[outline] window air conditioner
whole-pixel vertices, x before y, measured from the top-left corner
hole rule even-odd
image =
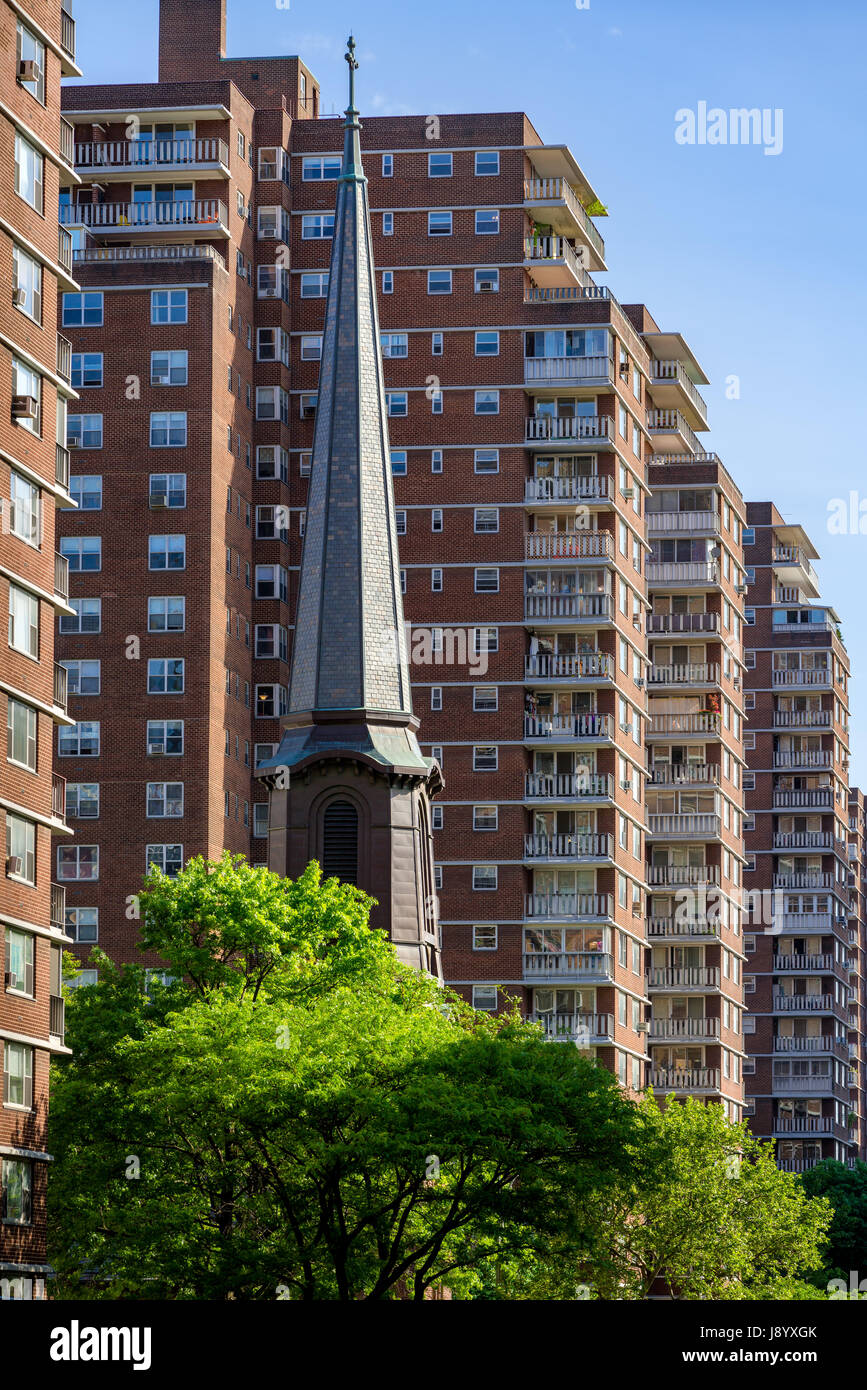
[[[149,755],[157,755],[162,753],[163,749],[161,744],[153,742],[149,742],[147,746]]]
[[[12,397],[12,403],[11,414],[13,419],[23,419],[36,420],[38,411],[36,398],[28,395],[18,395]]]
[[[626,487],[621,490],[624,498],[630,499],[634,498],[635,493],[635,489],[632,487]]]
[[[23,859],[19,856],[8,856],[6,862],[6,870],[7,876],[12,875],[21,875],[23,867]]]
[[[478,281],[478,292],[483,293],[494,292],[494,281],[490,279]]]
[[[18,78],[20,82],[34,81],[38,81],[40,74],[39,66],[37,60],[27,59],[19,60],[18,69]]]
[[[22,306],[26,304],[27,295],[26,290],[22,287],[17,287],[13,289],[12,298],[13,305],[18,306]]]
[[[149,507],[152,509],[166,508],[168,504],[168,497],[164,494],[159,494],[153,493],[149,495]]]

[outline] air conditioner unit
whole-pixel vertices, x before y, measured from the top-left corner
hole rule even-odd
[[[23,419],[36,420],[38,412],[38,404],[36,398],[28,395],[19,396],[12,396],[11,415],[13,419]]]
[[[635,494],[635,489],[632,487],[628,487],[621,490],[624,498],[630,499],[634,498]]]
[[[628,780],[621,780],[620,785],[621,789],[628,792],[631,788],[632,783]]]
[[[79,441],[73,438],[74,439],[68,439],[66,445],[67,450],[77,450],[80,446]]]
[[[18,306],[22,306],[26,304],[27,296],[26,290],[22,287],[17,287],[13,289],[12,296],[13,305]]]
[[[495,287],[495,282],[492,280],[480,280],[478,283],[478,292],[484,293],[489,292],[493,292]]]
[[[149,507],[152,509],[166,508],[168,504],[168,499],[166,494],[149,494]]]
[[[735,586],[736,592],[741,595],[745,595],[748,591],[748,586],[745,584],[740,584]]]
[[[630,734],[632,731],[633,727],[631,723],[621,723],[619,727],[623,733]]]
[[[315,419],[316,409],[315,405],[302,405],[301,410],[301,419]]]
[[[277,235],[277,227],[263,227],[260,232],[260,237],[263,239],[276,239]]]
[[[163,750],[163,746],[159,743],[149,742],[147,746],[148,755],[155,755],[162,754]]]
[[[166,385],[170,384],[170,378],[168,374],[153,374],[151,382],[152,385]]]
[[[18,78],[20,82],[33,81],[38,81],[40,74],[39,64],[36,60],[28,59],[19,60],[18,69]]]
[[[12,875],[21,875],[23,868],[23,859],[19,856],[8,856],[6,862],[6,870],[7,876]]]
[[[646,683],[644,678],[638,678],[635,682],[636,686],[640,689],[644,689]]]
[[[649,1031],[649,1023],[645,1021],[640,1021],[636,1026],[636,1031],[640,1033],[645,1033]]]
[[[261,291],[260,292],[259,297],[264,298],[275,298],[279,297],[279,290],[275,287],[268,287]]]
[[[4,987],[8,989],[12,986],[13,975],[11,971],[5,971],[4,974]]]

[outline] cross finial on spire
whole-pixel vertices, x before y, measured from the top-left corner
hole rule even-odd
[[[355,57],[356,44],[353,36],[351,34],[347,44],[348,52],[344,55],[349,67],[349,110],[355,110],[355,72],[358,68],[359,64]]]

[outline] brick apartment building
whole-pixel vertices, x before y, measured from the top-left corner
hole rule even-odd
[[[850,904],[849,909],[848,954],[850,993],[848,1025],[849,1081],[849,1108],[855,1119],[854,1125],[850,1123],[858,1157],[867,1156],[867,1056],[865,1052],[865,1034],[867,1030],[867,962],[865,958],[867,918],[867,802],[860,787],[851,787],[849,793],[849,827],[848,844]]]
[[[66,844],[63,780],[53,773],[54,728],[67,726],[65,673],[55,663],[55,617],[68,612],[68,566],[55,548],[55,510],[70,507],[64,416],[70,399],[70,342],[57,331],[57,290],[73,291],[71,236],[57,224],[58,189],[79,182],[73,170],[72,129],[61,117],[60,75],[76,75],[74,23],[63,1],[4,2],[0,4],[3,62],[0,128],[5,173],[0,201],[0,253],[5,290],[0,325],[0,601],[8,627],[0,668],[0,713],[7,730],[6,757],[0,765],[0,806],[5,828],[4,868],[0,880],[0,1053],[3,1062],[0,1101],[0,1301],[43,1298],[47,1270],[45,1216],[47,1156],[45,1139],[50,1054],[65,1051],[60,951],[65,944],[63,890],[53,880],[52,833]]]
[[[863,916],[851,927],[850,912],[850,839],[859,858],[864,841],[850,833],[848,660],[834,609],[822,602],[813,561],[817,552],[801,526],[787,524],[773,503],[748,503],[744,553],[748,571],[746,707],[749,721],[745,886],[756,894],[751,925],[745,923],[747,1035],[750,1058],[746,1088],[753,1132],[776,1141],[780,1165],[797,1172],[824,1158],[848,1159],[863,1147],[862,987]],[[850,1090],[850,1038],[859,1067],[858,1085]],[[863,902],[860,883],[855,886],[857,915]],[[856,794],[854,812],[863,835]]]

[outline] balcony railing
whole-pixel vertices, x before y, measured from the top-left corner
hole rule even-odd
[[[542,265],[562,262],[574,277],[579,286],[593,286],[592,279],[582,265],[574,249],[565,237],[556,235],[524,238],[524,262],[533,265]]]
[[[611,1014],[596,1015],[587,1013],[565,1014],[546,1013],[542,1014],[531,1012],[528,1020],[541,1025],[548,1040],[569,1042],[587,1046],[602,1042],[612,1041],[614,1036],[614,1020]]]
[[[826,727],[831,725],[833,713],[829,710],[817,709],[819,710],[796,711],[774,710],[774,727]]]
[[[648,834],[653,837],[678,836],[701,839],[711,837],[720,837],[722,830],[721,818],[714,814],[669,813],[657,814],[650,813],[647,818],[648,824]]]
[[[646,516],[649,533],[692,533],[703,531],[720,532],[720,520],[718,514],[712,511],[658,511],[647,509]]]
[[[710,864],[696,865],[669,865],[650,865],[647,870],[647,881],[651,886],[668,887],[693,886],[707,883],[719,884],[719,866]]]
[[[720,768],[718,764],[664,764],[650,766],[652,785],[667,785],[671,786],[701,784],[718,784],[720,779]]]
[[[140,228],[175,228],[179,227],[200,228],[211,226],[228,227],[228,215],[226,206],[219,198],[173,202],[79,203],[60,206],[61,220],[66,224],[81,224],[95,229],[123,231]]]
[[[783,790],[775,789],[773,795],[773,808],[804,808],[829,809],[833,807],[833,794],[830,788],[811,790]]]
[[[580,226],[589,243],[594,247],[600,258],[604,258],[604,241],[568,182],[561,178],[525,179],[524,186],[524,203],[535,203],[548,204],[561,201],[565,202],[571,213]]]
[[[529,715],[525,715],[524,736],[528,739],[551,739],[560,741],[576,738],[596,741],[612,739],[614,734],[613,719],[610,715],[589,714],[585,715],[540,717]]]
[[[648,671],[648,684],[676,685],[690,684],[703,686],[720,683],[720,667],[718,663],[651,665]]]
[[[63,1042],[65,1035],[65,1002],[62,996],[49,995],[49,1034]]]
[[[66,712],[68,704],[68,674],[66,668],[55,661],[53,679],[53,698],[55,706]]]
[[[776,750],[773,755],[773,767],[778,768],[830,768],[833,764],[833,755],[830,750],[816,749],[802,749],[798,750]]]
[[[818,578],[809,559],[800,547],[785,545],[777,545],[772,552],[772,565],[784,568],[797,568],[803,571],[812,585],[818,589]]]
[[[666,734],[715,735],[720,733],[721,727],[720,714],[713,712],[659,714],[651,716],[649,731],[654,734]]]
[[[704,420],[707,420],[707,404],[679,361],[652,360],[650,371],[650,382],[666,383],[677,382],[682,388]]]
[[[835,844],[832,832],[820,831],[784,832],[776,830],[773,835],[773,848],[779,850],[805,849],[820,850],[831,850]]]
[[[835,962],[832,954],[805,954],[801,953],[793,954],[776,953],[773,957],[773,971],[786,971],[793,970],[808,973],[817,973],[826,974],[834,972]]]
[[[830,889],[834,887],[835,879],[832,873],[819,870],[790,873],[775,873],[773,877],[773,886],[776,888],[793,890],[798,889]]]
[[[528,416],[525,421],[525,438],[526,442],[579,441],[585,442],[614,439],[614,422],[612,417],[605,415],[587,415],[556,417],[545,415]]]
[[[164,261],[211,259],[225,271],[226,267],[225,259],[214,246],[207,243],[180,244],[165,243],[161,244],[141,244],[134,246],[94,246],[75,252],[76,263]]]
[[[61,117],[60,122],[59,148],[61,157],[68,165],[72,165],[74,156],[74,127],[65,118]]]
[[[719,935],[719,926],[715,923],[709,922],[705,919],[681,920],[672,914],[668,916],[655,916],[648,919],[647,925],[648,937],[656,939],[667,938],[675,938],[682,940],[716,939]]]
[[[605,653],[595,652],[580,654],[554,654],[525,656],[525,679],[599,680],[613,679],[615,670],[614,659]]]
[[[525,953],[523,960],[523,975],[525,980],[534,982],[559,981],[566,983],[583,983],[610,982],[613,978],[613,958],[608,952],[551,952]]]
[[[842,1059],[846,1052],[846,1043],[838,1042],[831,1034],[816,1036],[789,1036],[775,1035],[774,1040],[774,1052],[789,1054],[793,1053],[802,1054],[836,1054]]]
[[[72,344],[66,337],[58,333],[57,337],[56,360],[56,368],[58,376],[68,383],[71,381],[71,366]]]
[[[773,1075],[772,1080],[772,1093],[776,1096],[807,1095],[811,1097],[831,1096],[834,1091],[834,1081],[832,1075],[804,1075],[789,1076]]]
[[[703,613],[671,614],[649,614],[647,620],[647,634],[715,632],[719,631],[720,614],[710,612]]]
[[[773,1009],[778,1012],[796,1012],[823,1013],[832,1011],[834,1003],[834,997],[830,994],[820,994],[818,995],[774,995],[773,1000]]]
[[[65,820],[66,789],[66,779],[58,774],[52,772],[52,814],[55,819]]]
[[[614,836],[607,834],[582,833],[545,835],[528,833],[524,837],[524,859],[561,860],[610,859],[614,854]]]
[[[524,358],[524,379],[526,383],[553,382],[586,383],[614,385],[614,365],[612,357],[601,356],[572,356]]]
[[[529,919],[570,919],[575,920],[598,919],[613,919],[614,909],[613,894],[588,894],[566,893],[540,894],[532,893],[525,896],[525,917]]]
[[[69,596],[69,559],[58,552],[55,552],[54,561],[54,585],[55,595],[66,601]]]
[[[647,585],[663,584],[669,585],[680,584],[694,586],[715,585],[719,584],[719,568],[716,563],[704,561],[684,562],[664,562],[648,560],[646,566]]]
[[[527,772],[525,776],[525,798],[532,800],[595,800],[614,797],[614,778],[611,774],[588,773],[554,774]]]
[[[833,1119],[829,1116],[785,1116],[779,1115],[774,1118],[774,1131],[784,1133],[816,1133],[829,1134],[833,1132]]]
[[[697,1041],[711,1041],[719,1038],[719,1019],[707,1017],[679,1019],[655,1017],[651,1022],[650,1035],[651,1040],[658,1041],[663,1038],[686,1039]]]
[[[773,669],[773,684],[783,686],[830,686],[832,682],[832,675],[829,668],[818,668],[814,669]]]
[[[699,989],[718,988],[720,980],[720,967],[706,966],[695,966],[693,967],[652,967],[649,972],[648,982],[649,988],[664,989]]]
[[[702,1068],[689,1070],[674,1068],[652,1068],[650,1072],[650,1085],[655,1088],[674,1091],[691,1090],[720,1090],[720,1070],[713,1068]]]
[[[525,594],[525,619],[611,620],[614,615],[613,598],[608,594],[576,594]]]
[[[58,263],[71,277],[73,260],[73,242],[71,234],[62,226],[58,225]]]
[[[56,445],[56,466],[55,481],[61,486],[68,491],[69,483],[69,452],[65,446],[58,443]]]
[[[66,899],[65,886],[53,883],[50,886],[50,923],[51,927],[62,931],[66,931],[65,922],[65,905]]]
[[[134,170],[161,168],[168,166],[213,165],[229,166],[229,153],[227,144],[219,138],[167,140],[168,139],[137,139],[96,143],[80,143],[75,146],[75,166],[78,171],[109,170]]]
[[[654,408],[647,411],[647,427],[651,435],[677,436],[685,442],[688,452],[694,455],[702,452],[701,443],[681,412],[675,409],[664,409]]]
[[[525,534],[525,558],[529,561],[542,559],[561,560],[602,559],[613,557],[614,551],[612,534],[606,531],[592,532],[581,531],[571,532],[533,532]]]
[[[75,54],[75,22],[72,15],[61,5],[61,32],[60,43],[64,51],[74,60]]]

